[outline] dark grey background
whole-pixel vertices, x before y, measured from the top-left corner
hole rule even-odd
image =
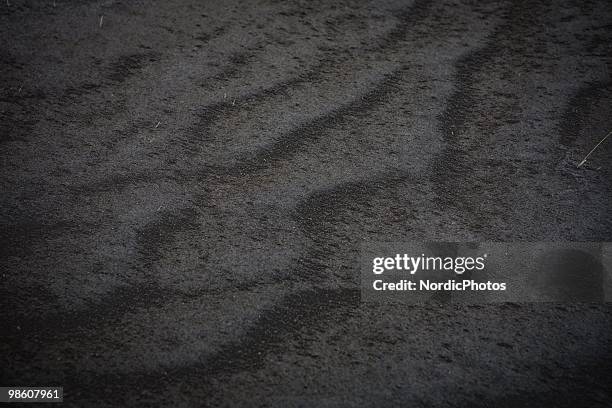
[[[289,1],[129,1],[9,0],[0,4],[0,118],[2,385],[64,385],[65,404],[71,406],[491,406],[611,406],[612,308],[604,304],[371,306],[359,304],[359,241],[611,241],[612,234],[610,164],[612,145],[608,140],[580,170],[575,166],[612,127],[612,8],[609,1]]]

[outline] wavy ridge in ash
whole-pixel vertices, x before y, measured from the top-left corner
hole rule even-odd
[[[135,387],[152,391],[162,389],[166,382],[179,383],[190,388],[195,393],[200,394],[203,401],[214,399],[214,395],[210,392],[212,379],[216,381],[237,372],[255,370],[265,364],[269,354],[282,352],[284,343],[305,329],[316,330],[324,327],[328,320],[336,317],[357,306],[359,302],[359,291],[355,289],[341,288],[332,289],[318,288],[294,292],[284,297],[271,308],[264,311],[256,322],[236,340],[225,345],[216,353],[209,357],[196,358],[194,362],[186,365],[165,368],[153,371],[139,371],[122,374],[101,375],[93,373],[76,377],[68,377],[64,381],[74,389],[83,390],[81,396],[87,398],[99,398],[103,401],[114,398],[107,389]],[[102,383],[108,388],[103,392],[93,385]]]
[[[63,341],[64,337],[74,335],[74,330],[86,333],[116,324],[117,319],[129,312],[148,307],[160,307],[177,298],[185,295],[181,292],[162,286],[150,275],[150,268],[159,262],[163,257],[162,248],[172,243],[177,233],[191,228],[196,229],[200,226],[195,223],[196,212],[193,208],[189,207],[172,211],[161,211],[156,218],[138,232],[138,260],[132,267],[140,271],[140,277],[130,276],[131,282],[127,282],[105,295],[98,301],[90,302],[82,309],[72,312],[45,315],[42,321],[37,318],[16,316],[7,316],[7,329],[5,333],[5,341],[17,343],[25,336],[32,338],[44,338],[48,345]],[[44,294],[46,290],[40,290]]]
[[[308,281],[308,274],[318,275],[322,280],[325,267],[325,261],[330,255],[329,249],[317,247],[316,242],[322,243],[328,234],[325,224],[333,213],[339,211],[351,201],[347,199],[350,194],[360,196],[365,200],[368,195],[374,195],[379,188],[378,182],[390,186],[401,182],[406,175],[389,174],[378,180],[370,180],[339,186],[331,190],[316,193],[298,205],[296,216],[304,230],[315,243],[308,251],[311,255],[305,254],[296,264],[296,272],[291,280]],[[362,100],[338,109],[328,115],[315,119],[313,123],[304,126],[288,134],[287,145],[282,141],[258,152],[253,157],[270,157],[276,162],[292,156],[304,143],[299,138],[335,124],[346,115],[361,115],[379,103],[383,97],[394,89],[394,83],[401,70],[384,80],[379,88],[374,89]],[[98,313],[102,316],[109,315],[121,316],[126,311],[146,306],[147,299],[153,297],[160,303],[164,303],[179,295],[167,290],[165,294],[160,293],[159,288],[154,282],[145,286],[122,288],[109,297],[110,302],[102,302],[74,317],[85,316],[89,312]],[[221,168],[204,169],[211,174],[217,176],[241,176],[245,173],[254,173],[268,166],[262,166],[261,161],[251,159],[247,163],[230,170]],[[410,27],[408,17],[424,18],[424,3],[419,2],[417,6],[419,13],[404,13],[401,27],[386,39],[387,44],[395,46],[403,39],[403,33],[407,33]],[[162,225],[179,225],[184,222],[189,225],[189,220],[195,213],[193,207],[173,221],[171,214],[166,214],[170,217],[162,223],[158,220],[145,227],[146,235],[155,235]],[[139,245],[143,253],[154,254],[153,259],[158,258],[160,249],[148,244],[152,241],[145,238]],[[311,261],[311,257],[321,258],[315,265]],[[210,115],[217,115],[218,109],[211,109]],[[106,325],[105,319],[101,319],[99,327]],[[277,87],[273,92],[281,92]],[[65,321],[71,320],[69,315]],[[200,177],[201,173],[194,176]]]
[[[367,49],[370,52],[380,52],[380,50],[396,48],[404,41],[410,32],[415,29],[415,25],[420,21],[425,19],[431,17],[431,9],[433,5],[431,1],[421,0],[415,0],[411,6],[400,10],[396,13],[396,17],[399,22],[394,28],[378,41]]]
[[[341,212],[355,210],[382,194],[390,192],[401,185],[410,182],[416,185],[419,181],[407,172],[396,170],[358,181],[344,183],[328,189],[316,191],[303,199],[296,205],[293,217],[297,222],[311,244],[305,254],[296,261],[293,271],[290,275],[285,276],[281,279],[293,280],[305,282],[321,282],[330,276],[326,273],[327,263],[333,254],[337,239],[332,228]],[[349,283],[356,283],[355,281],[351,281],[349,276]]]
[[[74,99],[99,92],[103,87],[115,87],[120,86],[132,78],[137,76],[147,67],[152,63],[158,63],[161,59],[162,54],[152,51],[146,51],[120,55],[108,63],[103,70],[104,74],[100,82],[86,82],[82,83],[77,86],[71,86],[64,89],[63,93],[58,96],[58,101],[64,104],[73,103]],[[120,111],[118,107],[115,111]]]
[[[328,128],[344,121],[347,116],[353,117],[363,115],[383,100],[385,96],[395,88],[394,84],[402,73],[400,69],[378,84],[361,98],[316,119],[289,133],[279,142],[267,149],[263,149],[256,155],[259,159],[244,160],[234,167],[211,167],[191,173],[176,175],[181,181],[191,180],[206,183],[206,181],[219,182],[219,178],[238,177],[248,176],[280,160],[288,160],[304,145],[315,142]],[[71,320],[78,321],[91,312],[101,316],[99,322],[86,325],[90,329],[107,326],[108,322],[103,316],[113,316],[117,318],[138,307],[146,306],[148,299],[155,298],[157,305],[164,304],[181,295],[169,289],[165,295],[153,278],[147,279],[120,287],[83,311],[72,314],[66,312],[61,319],[46,317],[44,322],[33,321],[22,325],[24,331],[28,327],[47,326],[53,331],[67,326]],[[193,206],[175,210],[165,210],[160,212],[139,231],[137,241],[138,256],[133,267],[145,272],[159,263],[163,256],[164,247],[170,245],[176,235],[183,231],[199,228],[196,219],[199,213],[198,208],[206,204],[206,195],[200,194],[194,200]],[[251,284],[242,284],[241,289],[251,288]],[[106,186],[110,188],[117,186]]]
[[[280,137],[278,141],[253,153],[239,159],[237,165],[229,168],[218,168],[219,173],[235,177],[253,173],[268,168],[281,161],[288,161],[303,148],[316,143],[322,135],[331,127],[341,125],[354,118],[363,116],[384,101],[385,97],[397,89],[397,83],[403,73],[403,67],[388,75],[365,94],[353,102],[337,108],[294,129]]]
[[[303,147],[316,142],[329,128],[341,124],[350,117],[362,116],[375,107],[384,100],[384,97],[394,90],[403,70],[399,69],[388,76],[360,98],[350,103],[314,119],[282,136],[279,141],[254,153],[249,157],[244,157],[234,166],[227,167],[217,166],[210,166],[191,174],[182,174],[183,179],[208,180],[219,183],[230,178],[249,176],[271,166],[280,161],[288,161]],[[202,205],[204,199],[202,195],[194,207]],[[180,222],[176,222],[177,227]]]
[[[147,280],[144,284],[124,286],[107,295],[99,302],[89,305],[83,310],[58,316],[47,316],[44,321],[27,321],[22,324],[16,338],[26,333],[54,338],[54,333],[62,333],[79,321],[80,330],[95,331],[107,326],[129,311],[153,305],[159,306],[185,294],[175,293],[168,288],[163,289],[154,281]],[[394,83],[401,74],[401,70],[391,74],[361,98],[290,132],[280,141],[256,153],[244,163],[235,168],[213,168],[205,170],[205,174],[227,177],[254,173],[267,167],[269,164],[262,165],[262,159],[267,158],[274,162],[288,159],[301,147],[308,143],[313,143],[325,129],[345,120],[345,116],[365,115],[367,111],[381,102],[384,97],[395,89]],[[139,234],[139,268],[150,266],[158,262],[161,257],[162,246],[172,241],[174,235],[181,229],[191,228],[199,204],[193,207],[182,209],[178,213],[164,212],[144,227]],[[322,203],[326,194],[329,200],[346,204],[348,198],[342,198],[342,190],[351,189],[355,195],[359,189],[364,197],[373,188],[366,183],[356,183],[349,186],[339,186],[335,192],[318,193],[307,203],[302,204],[297,212],[307,217],[316,202]],[[290,87],[302,82],[313,80],[322,73],[319,69],[313,71],[245,98],[262,97],[283,92]],[[413,16],[423,17],[416,13],[404,11],[400,27],[387,38],[382,40],[387,46],[396,45],[410,26],[408,17]],[[207,107],[203,118],[204,122],[212,121],[231,106],[227,103],[220,103]],[[103,189],[121,189],[123,183],[114,176],[106,184],[99,186]],[[317,234],[315,226],[321,222],[304,219],[304,228],[313,234]],[[192,174],[176,174],[184,183],[185,177],[201,181],[202,171],[197,171]],[[145,175],[132,174],[124,185],[128,185],[132,181],[142,182],[146,179]],[[302,271],[313,270],[305,255],[303,265],[297,267]],[[330,64],[331,60],[325,60],[319,67]],[[416,7],[421,11],[423,2],[418,2]],[[98,316],[95,320],[87,319],[92,315]],[[323,259],[328,253],[317,254]],[[61,335],[55,339],[61,341]]]
[[[211,180],[216,180],[216,177],[226,177],[247,176],[264,168],[278,160],[287,160],[303,145],[314,142],[329,127],[337,124],[347,116],[353,117],[366,114],[367,110],[372,109],[382,100],[385,95],[393,90],[401,69],[382,82],[360,99],[319,118],[291,132],[281,142],[261,151],[257,157],[267,157],[267,161],[257,159],[241,163],[235,167],[225,168],[210,168],[203,174],[182,174],[183,180],[189,177],[203,181],[207,177]],[[160,213],[140,231],[137,246],[139,255],[136,264],[139,269],[146,270],[157,264],[162,258],[163,247],[170,243],[179,232],[198,228],[195,220],[198,215],[198,208],[205,205],[206,197],[200,194],[195,200],[194,206],[174,211],[167,210]],[[176,294],[169,290],[167,295],[162,294],[157,283],[148,279],[135,285],[120,288],[117,293],[108,296],[108,301],[104,300],[93,306],[97,314],[104,310],[112,310],[115,317],[121,316],[126,312],[135,308],[135,305],[144,305],[143,298],[148,299],[150,293],[157,294],[157,304],[170,302]],[[355,195],[360,189],[365,200],[365,192],[371,191],[365,183],[339,186],[338,195],[327,191],[339,200],[342,190],[351,189]],[[240,286],[243,290],[262,285],[260,280],[255,286],[245,282]],[[307,257],[303,257],[302,269],[308,266]],[[298,275],[292,274],[290,280],[296,280]],[[106,321],[100,320],[100,326],[106,325]],[[274,277],[269,283],[279,282]],[[307,276],[301,275],[301,280],[307,280]],[[124,303],[116,301],[120,298]]]
[[[419,183],[417,179],[411,179],[411,175],[405,172],[397,170],[378,176],[355,182],[344,183],[328,189],[318,191],[313,193],[299,202],[295,209],[294,217],[307,237],[312,242],[305,254],[296,261],[292,274],[288,276],[277,277],[278,280],[295,280],[307,283],[322,282],[330,276],[326,274],[327,262],[332,255],[335,241],[332,228],[334,221],[342,211],[355,210],[352,206],[357,206],[375,198],[379,194],[386,191],[390,191],[408,181]],[[400,41],[402,34],[398,33],[394,41]]]
[[[187,151],[191,150],[195,153],[199,152],[197,146],[193,146],[194,142],[201,141],[204,136],[208,131],[211,125],[221,117],[230,114],[239,110],[241,106],[251,103],[260,103],[265,101],[270,98],[286,93],[293,88],[298,85],[319,79],[323,74],[325,69],[335,64],[337,61],[331,58],[325,58],[310,68],[305,70],[294,76],[283,81],[278,82],[269,87],[244,94],[230,101],[224,101],[216,102],[199,108],[198,119],[185,130],[190,136],[188,140],[182,142]]]
[[[306,328],[313,330],[328,325],[330,320],[343,310],[354,308],[359,302],[359,290],[355,287],[334,289],[311,289],[287,294],[271,309],[265,312],[257,322],[248,329],[243,341],[230,343],[202,364],[195,364],[170,370],[168,375],[173,378],[214,377],[218,379],[226,375],[240,371],[253,371],[261,366],[269,353],[274,351],[284,340]],[[343,183],[332,188],[316,191],[300,201],[296,207],[294,217],[308,237],[314,242],[306,254],[297,260],[292,274],[274,277],[275,282],[300,282],[312,285],[316,282],[324,283],[326,262],[333,253],[329,247],[333,240],[332,233],[327,224],[332,224],[342,211],[349,210],[356,203],[364,203],[382,193],[388,192],[409,181],[419,183],[408,172],[392,171],[366,180]],[[318,248],[317,244],[324,244],[329,248]],[[352,286],[356,282],[348,282]]]
[[[244,67],[248,66],[249,62],[255,55],[254,49],[264,49],[261,44],[258,43],[251,47],[250,46],[250,51],[236,53],[230,56],[227,66],[223,68],[220,72],[210,77],[205,79],[205,84],[209,86],[211,85],[207,82],[222,81],[227,81],[230,79],[238,77]]]
[[[121,86],[130,79],[138,77],[145,68],[164,63],[161,53],[150,51],[150,47],[141,46],[145,51],[119,55],[107,63],[101,70],[102,75],[99,82],[92,82],[88,80],[77,85],[67,87],[57,95],[57,101],[62,104],[74,103],[76,97],[77,98],[97,93],[103,88]],[[217,30],[216,32],[207,37],[206,41],[219,36],[224,30]],[[237,57],[236,56],[228,62],[228,67],[221,70],[224,72],[232,67]],[[253,53],[244,52],[243,59],[249,58]],[[216,75],[221,77],[221,73]]]
[[[127,282],[122,286],[116,288],[98,301],[88,303],[84,309],[71,312],[65,311],[58,315],[45,315],[43,322],[36,318],[16,316],[7,316],[8,329],[5,333],[7,340],[13,339],[17,341],[24,336],[46,338],[50,344],[64,337],[63,333],[75,328],[81,331],[99,329],[108,325],[116,323],[116,319],[131,311],[145,307],[158,307],[180,296],[181,292],[175,291],[171,288],[163,289],[150,274],[150,268],[159,262],[163,257],[162,248],[172,243],[177,233],[191,228],[196,230],[199,226],[194,221],[196,214],[193,208],[188,207],[179,210],[171,211],[161,211],[154,220],[150,222],[138,232],[138,252],[140,256],[133,267],[141,272],[139,277],[130,276],[131,282]],[[7,294],[14,298],[17,294]],[[40,290],[43,295],[46,290]]]
[[[153,52],[145,52],[119,56],[115,61],[114,61],[109,64],[107,78],[117,84],[122,84],[145,67],[147,63],[158,61],[160,58],[160,54]]]
[[[497,26],[482,48],[466,54],[455,63],[456,89],[440,119],[440,129],[444,137],[445,145],[437,160],[431,177],[440,205],[451,213],[455,210],[460,211],[463,219],[475,231],[484,231],[492,225],[509,224],[511,217],[517,217],[517,207],[510,203],[517,197],[496,188],[496,181],[506,177],[527,179],[535,174],[553,170],[558,162],[541,163],[534,160],[530,164],[527,155],[505,159],[496,150],[489,153],[484,149],[494,149],[494,143],[498,140],[504,152],[503,144],[513,143],[505,136],[508,128],[519,134],[524,133],[535,122],[526,115],[527,123],[520,123],[511,116],[513,110],[524,112],[520,104],[521,96],[510,94],[509,102],[491,97],[490,83],[502,84],[516,73],[526,73],[530,76],[521,80],[515,89],[529,86],[529,79],[537,80],[554,69],[558,76],[565,74],[566,70],[558,63],[547,70],[543,68],[543,59],[548,58],[546,64],[553,64],[558,53],[549,51],[544,45],[554,40],[565,46],[572,43],[558,39],[564,36],[563,18],[551,12],[551,5],[547,2],[526,3],[519,0],[515,0],[508,6],[503,24]],[[513,125],[504,129],[496,120],[490,120],[483,126],[483,117],[496,116],[511,118],[505,123]],[[562,119],[561,133],[567,135],[569,120],[577,119],[574,113]],[[549,146],[542,142],[541,147],[554,153],[557,134],[553,133]],[[581,81],[576,78],[566,78],[567,85]],[[466,191],[478,191],[478,198],[464,193]],[[561,144],[569,143],[568,136],[561,136]],[[536,109],[540,101],[535,101],[531,108]],[[577,58],[566,62],[580,64]],[[530,139],[529,143],[533,146],[537,139]],[[580,41],[584,43],[590,38],[585,36]],[[550,194],[552,190],[546,189],[542,194]],[[496,140],[498,130],[503,136]],[[555,90],[563,97],[562,90]],[[496,66],[501,60],[504,66]],[[588,87],[585,92],[595,91]],[[572,110],[574,102],[568,103]],[[543,99],[550,94],[543,93]],[[541,229],[536,233],[543,234]]]
[[[205,168],[192,174],[175,174],[184,181],[190,178],[200,181],[209,179],[218,182],[218,178],[242,176],[254,173],[268,167],[268,163],[263,162],[263,158],[269,159],[273,162],[290,159],[297,150],[306,144],[314,142],[326,128],[336,125],[347,116],[364,115],[382,101],[384,97],[395,89],[394,83],[398,81],[403,68],[391,74],[359,100],[324,115],[301,127],[290,132],[278,142],[256,153],[243,164],[228,168]],[[308,220],[309,212],[315,213],[317,204],[333,201],[337,204],[347,205],[349,195],[343,196],[342,191],[350,190],[364,198],[369,194],[373,194],[378,187],[376,179],[339,186],[332,191],[319,192],[299,205],[296,215],[311,238],[316,241],[316,236],[322,234],[321,227],[323,219],[319,218]],[[103,301],[91,307],[91,311],[103,315],[112,313],[115,317],[123,315],[127,311],[145,305],[148,298],[155,296],[158,302],[165,303],[177,295],[169,291],[164,295],[160,294],[159,287],[154,283],[149,283],[144,286],[124,287],[108,297],[108,302]],[[146,264],[154,264],[159,257],[160,248],[146,236],[154,236],[166,226],[176,228],[176,234],[183,224],[190,228],[202,199],[194,207],[181,210],[174,219],[171,213],[164,213],[164,220],[156,219],[143,228],[144,234],[139,241],[140,257],[154,256]],[[416,2],[414,14],[411,8],[403,12],[401,26],[382,41],[389,46],[396,46],[411,27],[411,18],[423,18],[427,2]],[[298,276],[303,277],[296,280],[307,280],[306,272],[323,271],[324,261],[315,266],[304,256],[297,264],[298,273],[293,275],[293,281]],[[213,120],[218,115],[222,114],[222,109],[230,106],[226,103],[209,106],[205,120]],[[395,175],[385,175],[380,181],[391,184],[399,182],[402,178]],[[310,249],[312,255],[323,259],[330,254],[324,251],[316,254],[317,248]],[[73,316],[77,318],[88,314],[88,309]],[[129,179],[141,181],[141,177],[131,175]],[[100,319],[100,327],[107,324],[104,319]],[[118,180],[114,178],[112,187],[117,187]],[[280,92],[282,88],[273,88],[272,92]],[[63,321],[71,321],[69,314]],[[308,75],[304,80],[313,78]],[[327,211],[331,208],[328,202]],[[263,90],[262,96],[268,92]]]
[[[9,315],[3,317],[6,328],[3,333],[2,342],[18,349],[24,338],[34,342],[43,342],[48,346],[62,342],[77,335],[92,336],[91,331],[117,323],[117,317],[142,307],[158,307],[168,299],[177,295],[170,289],[162,288],[154,282],[150,282],[145,285],[137,286],[127,285],[115,289],[98,302],[92,302],[82,309],[77,311],[62,311],[62,313],[45,315],[43,319],[29,316]]]
[[[505,52],[500,43],[503,39],[512,37],[520,39],[520,31],[516,32],[517,27],[520,27],[526,13],[534,13],[533,8],[527,7],[523,9],[521,0],[515,0],[510,6],[504,23],[498,26],[489,37],[485,45],[479,49],[467,53],[454,64],[456,83],[456,90],[448,101],[445,110],[439,118],[441,131],[444,139],[444,146],[434,166],[432,179],[440,204],[446,207],[450,207],[463,204],[463,209],[469,211],[470,206],[461,202],[461,195],[458,188],[467,178],[471,169],[468,154],[461,145],[462,137],[468,126],[474,119],[473,109],[478,103],[475,93],[476,77],[482,70],[486,61],[501,53]]]
[[[349,115],[360,116],[377,104],[398,87],[394,86],[404,70],[401,68],[388,74],[368,91],[351,102],[340,106],[295,128],[281,136],[277,141],[237,159],[237,164],[232,166],[207,166],[207,170],[221,176],[225,175],[234,176],[249,174],[269,167],[273,162],[290,159],[301,147],[316,142],[320,133],[327,128],[344,122]],[[240,109],[229,102],[222,102],[205,107],[197,124],[198,133],[205,133],[213,122],[223,115]],[[246,99],[259,101],[269,95],[274,95],[286,89],[287,82],[244,97]],[[289,80],[295,84],[297,79]]]
[[[266,88],[245,94],[230,101],[224,101],[216,102],[200,108],[197,121],[185,129],[188,137],[177,142],[184,151],[196,156],[200,151],[199,142],[205,137],[212,124],[221,117],[238,112],[243,105],[260,103],[285,93],[297,86],[305,83],[318,81],[329,74],[328,70],[342,68],[338,65],[349,57],[337,56],[325,58],[309,68],[292,77]],[[372,53],[383,55],[389,52],[400,48],[402,42],[418,22],[426,18],[431,11],[431,2],[423,0],[416,0],[411,6],[403,8],[396,12],[398,24],[385,35],[374,40],[375,44],[362,47],[356,50],[357,55],[372,57]],[[168,177],[168,171],[161,170],[127,175],[117,174],[96,183],[91,183],[78,187],[87,192],[94,193],[99,189],[103,191],[107,190],[114,185],[116,190],[120,191],[127,186],[144,183],[152,183]],[[257,164],[255,160],[264,159],[266,155],[276,156],[275,150],[282,151],[283,136],[278,142],[259,152],[254,152],[252,157],[244,157],[249,163],[246,167],[258,167],[262,169],[268,166],[265,162]],[[382,92],[374,90],[362,97],[367,100],[375,97],[377,93],[388,93],[391,89]],[[202,172],[195,172],[199,174],[176,174],[180,177],[192,178],[200,176]],[[355,106],[335,109],[340,114],[342,109],[360,109]],[[213,168],[208,169],[215,173],[221,172],[222,168]],[[290,144],[292,137],[290,131],[287,139]],[[317,120],[324,122],[326,114]],[[388,78],[384,81],[389,81],[393,78]],[[247,172],[252,170],[243,170]]]
[[[349,208],[357,195],[363,201],[370,199],[379,192],[406,181],[407,174],[391,173],[381,177],[338,186],[328,190],[316,192],[297,205],[295,217],[315,244],[309,249],[311,256],[315,256],[323,260],[315,265],[309,262],[308,253],[296,265],[296,277],[301,277],[301,281],[323,280],[324,276],[325,261],[332,253],[327,249],[316,246],[328,239],[332,240],[326,224],[344,209]],[[290,132],[286,138],[256,153],[244,163],[233,168],[206,169],[214,175],[229,177],[258,172],[270,165],[262,166],[260,159],[269,158],[274,164],[282,160],[288,160],[307,143],[316,142],[318,133],[334,125],[348,115],[363,115],[368,110],[380,103],[385,95],[393,90],[397,77],[392,76],[383,81],[382,86],[373,90],[368,97],[314,120],[314,122]],[[266,316],[250,328],[245,340],[228,346],[208,360],[214,369],[203,373],[209,375],[217,375],[237,369],[248,369],[250,365],[244,366],[245,362],[252,364],[262,361],[259,355],[261,350],[254,346],[254,351],[236,358],[233,352],[258,342],[261,334],[275,329],[273,324]],[[134,287],[111,296],[112,302],[98,305],[78,315],[83,316],[89,312],[107,314],[121,315],[124,311],[139,307],[146,307],[146,297],[158,295],[158,287],[153,283],[146,287]],[[273,310],[282,311],[281,315],[303,317],[305,304],[301,301],[297,303],[293,301],[295,294],[289,294],[283,298]],[[153,221],[151,225],[145,227],[146,235],[153,236],[165,226],[173,226],[179,224],[169,219],[164,222]],[[144,253],[158,254],[159,249],[149,244],[153,241],[145,238],[140,244]],[[333,305],[324,301],[320,305],[324,310],[348,306],[351,302],[341,302]],[[272,350],[275,342],[282,337],[273,337],[269,342],[263,344],[264,350]],[[186,221],[195,214],[191,209],[174,221]],[[177,295],[167,291],[165,295],[157,297],[158,301],[164,302]],[[319,323],[326,324],[324,311],[317,309]],[[310,324],[308,319],[304,319],[304,323],[299,325],[300,329]],[[324,299],[328,295],[318,292],[315,297]],[[304,141],[300,139],[305,135],[315,137]],[[395,34],[391,41],[399,41],[400,36]],[[289,335],[297,330],[285,331],[285,335]],[[198,365],[186,371],[198,370]],[[226,372],[221,366],[231,367]],[[270,316],[274,316],[277,312],[271,312]],[[313,277],[318,274],[319,279]]]
[[[581,129],[585,126],[588,116],[592,109],[598,106],[601,100],[612,95],[612,81],[599,81],[586,84],[576,92],[574,96],[568,101],[563,117],[563,119],[559,126],[560,134],[559,143],[566,149],[571,147],[580,134]]]
[[[258,279],[254,282],[244,282],[239,285],[241,290],[251,290],[259,286],[277,283],[290,283],[323,284],[330,275],[325,272],[328,267],[327,262],[339,245],[337,237],[333,236],[333,225],[342,213],[348,211],[359,211],[359,206],[363,206],[368,202],[393,191],[399,186],[410,183],[414,186],[419,185],[419,180],[407,171],[393,170],[388,172],[361,180],[342,183],[330,188],[315,191],[298,202],[293,212],[293,216],[310,243],[307,252],[294,261],[294,267],[285,273],[273,275],[267,280]],[[355,284],[354,276],[349,276],[347,280],[348,284]]]

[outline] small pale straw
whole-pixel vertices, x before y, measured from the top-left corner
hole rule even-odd
[[[598,143],[595,146],[585,157],[577,166],[577,168],[579,168],[586,163],[586,162],[589,157],[597,148],[600,145],[612,134],[612,131],[611,131]]]

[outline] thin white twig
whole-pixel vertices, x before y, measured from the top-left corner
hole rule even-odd
[[[103,17],[105,16],[101,15],[100,18],[99,23],[99,27],[102,28],[103,22]]]
[[[158,128],[161,123],[162,122],[158,121],[154,128],[156,128],[154,129]]]
[[[612,131],[611,131],[600,141],[595,146],[585,157],[577,166],[577,168],[579,168],[586,163],[586,162],[588,158],[597,148],[600,145],[612,134]]]

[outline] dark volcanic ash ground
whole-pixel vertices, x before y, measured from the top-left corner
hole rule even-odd
[[[612,142],[603,143],[581,168],[575,166],[612,128],[612,7],[608,1],[269,1],[9,1],[0,5],[0,229],[2,385],[63,385],[68,406],[277,406],[595,407],[612,405],[612,307],[602,304],[365,305],[359,298],[358,244],[364,241],[612,241]]]

